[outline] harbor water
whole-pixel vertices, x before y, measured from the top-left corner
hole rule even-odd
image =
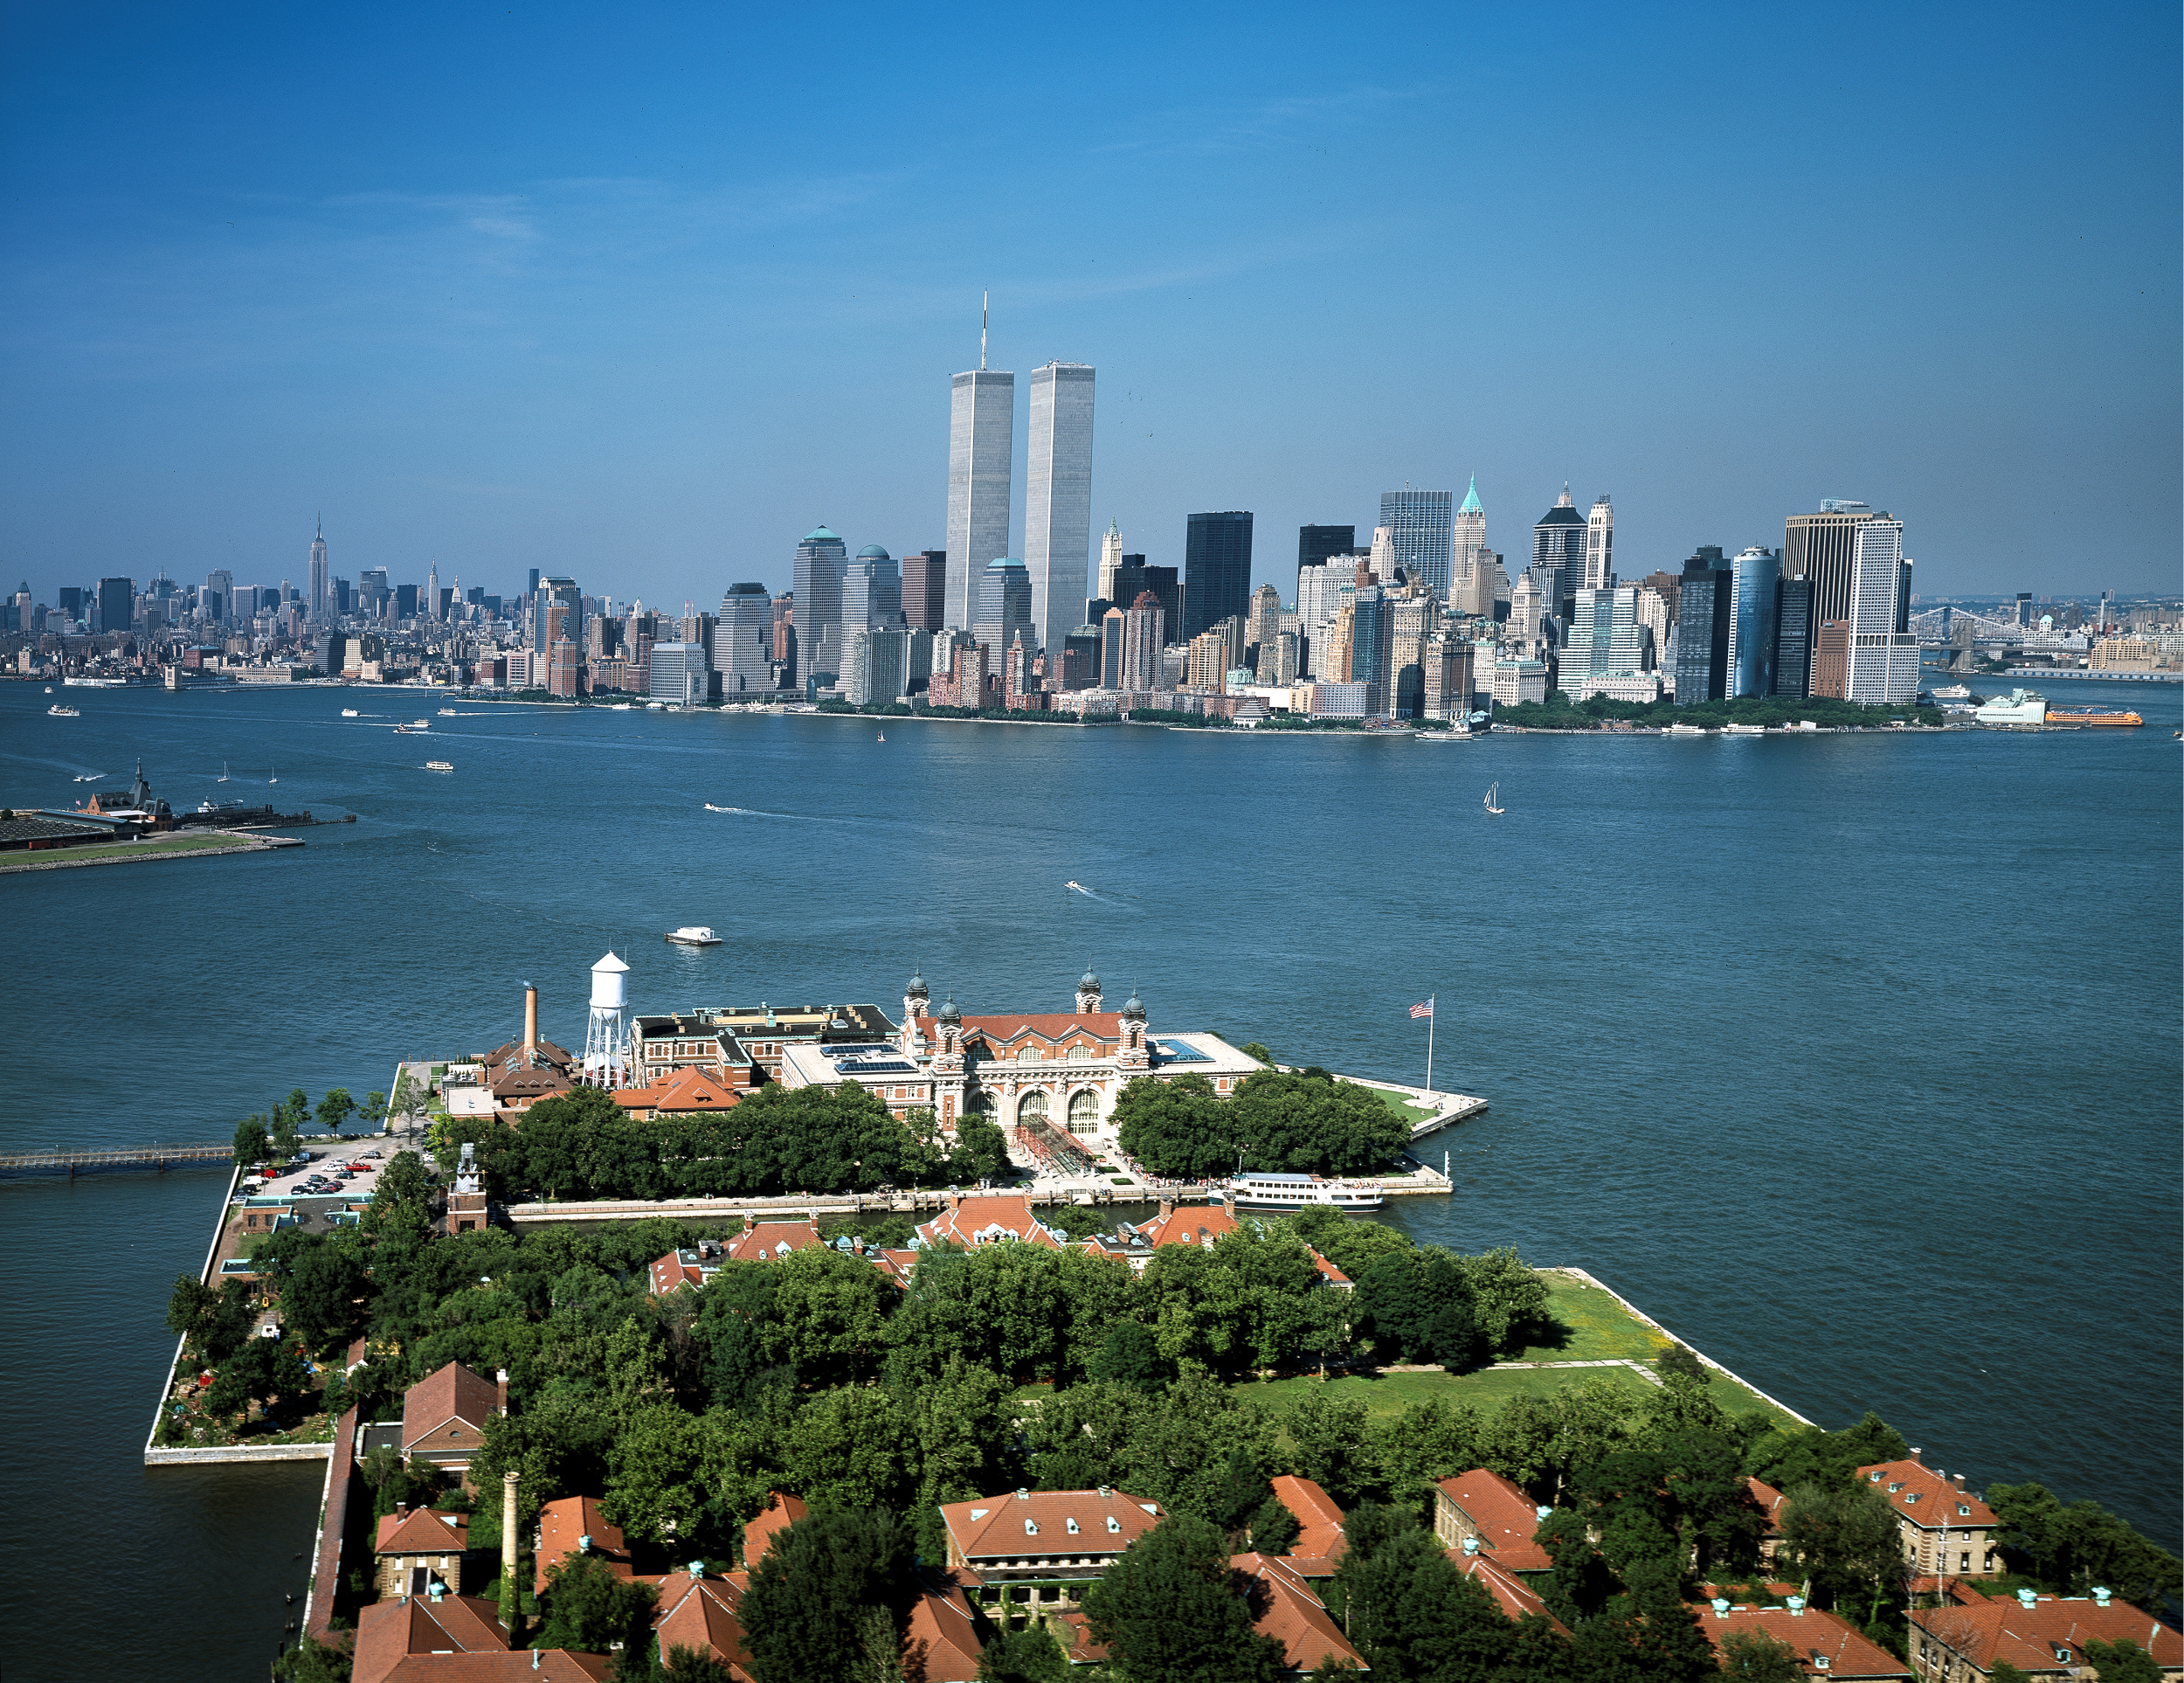
[[[912,966],[966,1009],[1064,1010],[1088,962],[1116,1000],[1137,989],[1157,1030],[1207,1028],[1358,1075],[1421,1082],[1427,1035],[1409,1007],[1436,998],[1434,1085],[1486,1097],[1492,1111],[1429,1143],[1455,1195],[1393,1205],[1386,1216],[1423,1239],[1585,1267],[1750,1382],[1831,1426],[1874,1409],[1976,1487],[2037,1478],[2067,1499],[2093,1497],[2177,1548],[2184,1417],[2180,1392],[2180,685],[2059,684],[2056,705],[2130,705],[2149,719],[2139,731],[1655,738],[1499,735],[1472,741],[885,722],[679,714],[495,705],[362,689],[68,691],[80,718],[51,719],[40,684],[0,684],[0,806],[54,807],[127,786],[136,765],[176,808],[235,796],[359,821],[305,831],[302,848],[0,877],[10,960],[0,979],[16,1072],[0,1092],[0,1149],[215,1139],[290,1089],[385,1089],[397,1058],[484,1049],[518,1031],[523,983],[539,984],[546,1033],[581,1044],[588,966],[610,946],[627,957],[634,1008],[872,1001],[894,1015]],[[225,1174],[192,1171],[4,1183],[7,1576],[38,1586],[38,1614],[0,1624],[10,1677],[256,1678],[301,1605],[321,1467],[144,1469],[140,1451],[172,1346],[162,1319],[174,1277],[201,1266]],[[39,1537],[65,1523],[83,1569],[55,1575]],[[664,931],[710,924],[721,946],[670,947]]]

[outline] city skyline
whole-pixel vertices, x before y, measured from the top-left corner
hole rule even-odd
[[[977,128],[892,135],[800,123],[791,66],[825,54],[850,83],[936,73],[954,45],[937,23],[893,21],[843,51],[818,22],[695,23],[674,40],[593,22],[547,27],[486,91],[461,67],[505,53],[484,21],[407,19],[361,58],[336,20],[294,17],[193,31],[153,15],[127,33],[66,13],[17,26],[17,233],[0,267],[10,307],[4,565],[44,596],[128,554],[132,571],[304,579],[309,521],[324,506],[335,567],[461,576],[510,594],[526,567],[583,577],[620,599],[712,600],[734,578],[784,585],[794,537],[820,521],[900,553],[948,547],[938,376],[976,367],[979,295],[993,293],[989,367],[1025,371],[1059,355],[1102,371],[1092,514],[1157,564],[1175,564],[1190,512],[1250,508],[1268,534],[1326,520],[1369,525],[1383,489],[1479,482],[1503,540],[1567,478],[1583,498],[1614,488],[1622,576],[1675,566],[1697,544],[1773,544],[1784,515],[1841,494],[1918,514],[1923,589],[1933,594],[2130,592],[2172,586],[2180,541],[2176,128],[2175,18],[2142,7],[2083,19],[2033,62],[2000,30],[1971,39],[1938,11],[1890,17],[1887,52],[1861,57],[1862,99],[1890,109],[1887,133],[1802,112],[1723,156],[1676,118],[1688,87],[1794,85],[1841,56],[1843,19],[1577,18],[1619,74],[1550,133],[1522,120],[1569,31],[1503,17],[1279,15],[1230,65],[1221,97],[1177,107],[1158,91],[1213,45],[1210,24],[1086,38],[1072,61],[1102,96],[1077,126],[1001,107]],[[1539,274],[1522,256],[1541,206],[1583,204],[1615,268]],[[1353,254],[1400,217],[1411,268],[1368,285]],[[1018,23],[992,43],[996,75],[1047,62],[1044,32]],[[294,130],[283,91],[308,80],[329,110],[380,115]],[[1574,411],[1538,364],[1569,360],[1586,369],[1588,402]],[[1282,585],[1282,554],[1261,544],[1251,582]],[[1391,77],[1390,63],[1453,61],[1462,75]],[[1860,242],[1811,239],[1855,204]],[[712,85],[732,58],[748,97],[722,103]],[[1009,432],[1029,431],[1028,390],[1013,390]]]

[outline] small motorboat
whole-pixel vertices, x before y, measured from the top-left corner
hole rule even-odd
[[[45,686],[44,693],[50,695],[54,693],[52,687],[50,684]]]
[[[668,943],[693,946],[708,946],[721,944],[721,940],[710,926],[686,925],[667,933],[665,938]]]
[[[344,718],[355,718],[359,717],[358,710],[352,708],[343,708],[341,711],[341,717]]]
[[[454,769],[451,762],[435,759],[426,762],[424,769],[437,772],[452,772]]]
[[[459,717],[455,709],[444,707],[438,710],[438,717]]]
[[[424,718],[419,718],[411,722],[411,728],[415,730],[425,730],[430,728],[430,720]]]
[[[1483,805],[1486,812],[1492,815],[1501,815],[1505,810],[1497,803],[1499,785],[1497,781],[1491,785],[1484,798]]]
[[[80,717],[79,710],[73,707],[67,707],[56,703],[47,709],[49,717],[67,718]]]

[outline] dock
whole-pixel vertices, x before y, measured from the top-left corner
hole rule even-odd
[[[80,1172],[148,1169],[162,1174],[169,1169],[220,1167],[232,1164],[235,1151],[231,1144],[210,1145],[156,1145],[116,1148],[60,1148],[0,1155],[0,1175],[64,1174],[72,1179]]]

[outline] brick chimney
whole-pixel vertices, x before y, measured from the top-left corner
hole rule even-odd
[[[507,1369],[503,1368],[498,1370],[496,1377],[496,1412],[503,1416],[508,1414],[508,1383],[509,1376]]]
[[[1174,1201],[1171,1195],[1164,1195],[1160,1199],[1158,1204],[1158,1219],[1165,1222],[1172,1216],[1174,1210]]]
[[[538,1035],[538,997],[536,985],[526,983],[525,987],[523,1054],[527,1066],[536,1062]]]

